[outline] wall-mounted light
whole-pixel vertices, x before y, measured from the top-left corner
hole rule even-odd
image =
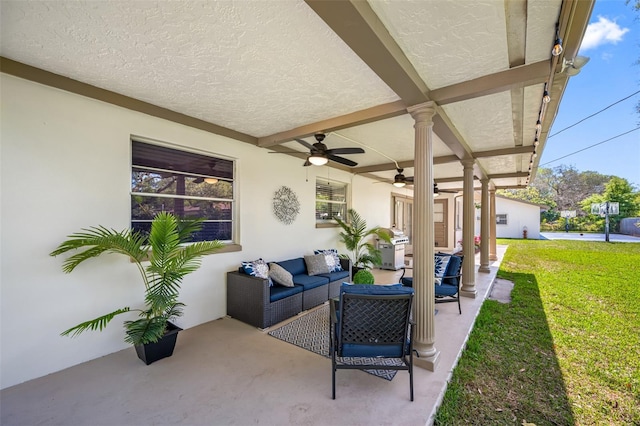
[[[328,163],[328,158],[324,155],[319,154],[315,153],[308,157],[308,161],[313,165],[320,166],[324,165]]]
[[[562,69],[561,67],[561,72],[566,72],[567,75],[572,76],[577,75],[581,69],[590,59],[589,57],[580,56],[576,56],[574,59],[570,60],[563,58]]]

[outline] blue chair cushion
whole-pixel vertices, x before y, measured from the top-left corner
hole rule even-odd
[[[349,277],[349,271],[339,270],[341,271],[331,272],[327,274],[320,274],[316,276],[328,278],[330,282],[331,282],[344,279]]]
[[[278,262],[275,262],[291,273],[293,276],[303,274],[307,274],[306,265],[303,257]]]
[[[403,350],[402,345],[372,345],[350,344],[342,344],[342,357],[384,357],[397,358],[402,357],[405,352]]]
[[[368,295],[389,295],[410,294],[414,294],[414,289],[410,287],[406,287],[400,284],[384,285],[355,284],[343,283],[340,289],[340,293]]]
[[[462,259],[460,256],[453,255],[451,256],[446,269],[445,274],[448,278],[444,278],[441,283],[451,285],[458,286],[458,279],[457,275],[459,275]]]
[[[297,285],[293,287],[276,286],[270,287],[270,302],[274,302],[288,297],[298,293],[303,293],[303,287]]]
[[[458,286],[456,285],[442,284],[443,285],[436,286],[435,292],[435,296],[453,296],[457,294],[458,292]]]
[[[325,285],[328,285],[329,281],[328,277],[318,276],[312,276],[302,274],[302,275],[293,275],[293,281],[295,285],[298,285],[303,287],[305,291],[308,290]]]

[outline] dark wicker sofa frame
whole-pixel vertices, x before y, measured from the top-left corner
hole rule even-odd
[[[294,294],[276,301],[270,301],[271,289],[267,280],[236,271],[227,272],[227,314],[231,317],[259,328],[264,329],[296,315],[303,311],[311,308],[339,295],[339,290],[342,283],[346,281],[351,281],[351,263],[349,259],[339,259],[344,270],[349,272],[349,277],[330,282],[321,286]]]

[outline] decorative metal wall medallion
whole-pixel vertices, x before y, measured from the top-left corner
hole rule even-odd
[[[274,193],[273,202],[273,211],[275,215],[279,220],[287,225],[293,223],[300,210],[300,204],[295,193],[288,187],[283,186]]]

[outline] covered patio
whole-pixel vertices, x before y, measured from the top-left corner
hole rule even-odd
[[[591,13],[594,0],[506,1],[317,1],[76,1],[1,1],[1,168],[2,196],[1,309],[2,330],[1,377],[3,422],[118,423],[129,412],[132,423],[191,422],[208,421],[215,410],[215,422],[312,423],[363,423],[366,418],[394,424],[400,412],[407,414],[407,424],[427,422],[490,284],[501,254],[495,240],[495,190],[530,184],[567,84]],[[417,404],[405,403],[402,373],[390,383],[345,371],[335,406],[324,400],[326,360],[285,344],[226,316],[226,274],[248,260],[278,261],[340,246],[337,227],[317,207],[325,201],[321,190],[334,184],[344,190],[340,209],[355,208],[371,226],[400,229],[410,235],[415,291],[416,349],[420,356],[416,386]],[[224,205],[225,249],[204,259],[202,268],[185,280],[180,299],[188,306],[177,324],[183,328],[176,356],[161,363],[175,369],[143,368],[127,348],[118,325],[73,340],[58,335],[73,323],[141,301],[139,282],[128,261],[105,257],[69,276],[61,271],[60,260],[47,256],[66,235],[94,225],[125,230],[136,218],[132,152],[135,142],[212,158],[207,170],[189,176],[193,184],[226,179],[229,192],[206,200]],[[434,316],[434,251],[455,251],[462,241],[464,261],[462,317],[444,321],[458,306],[443,306]],[[283,187],[299,201],[298,215],[285,223],[272,212],[275,194]],[[365,152],[336,157],[310,147],[321,133],[328,149],[360,149]],[[176,419],[170,397],[191,402]],[[59,401],[32,412],[34,398]],[[330,160],[322,166],[309,165],[313,153]],[[403,409],[386,404],[390,395],[399,396]],[[147,403],[136,402],[145,389],[153,390]],[[225,176],[217,174],[216,161],[228,164]],[[481,234],[480,255],[475,255],[473,240]],[[479,199],[480,229],[474,230]],[[395,282],[396,276],[382,276],[379,280]],[[207,343],[194,343],[202,335]]]
[[[2,424],[131,425],[155,424],[200,425],[264,424],[271,425],[358,425],[381,424],[423,425],[430,424],[480,307],[489,293],[506,246],[498,246],[498,260],[490,264],[490,273],[478,275],[478,298],[462,300],[463,313],[458,315],[457,304],[440,304],[434,321],[442,360],[436,372],[415,368],[415,402],[409,402],[408,373],[400,372],[390,381],[356,370],[338,371],[336,400],[331,400],[331,363],[330,359],[274,338],[265,332],[227,317],[182,331],[173,357],[158,361],[147,368],[136,358],[132,347],[2,391]],[[380,282],[397,280],[399,272],[375,270]]]

